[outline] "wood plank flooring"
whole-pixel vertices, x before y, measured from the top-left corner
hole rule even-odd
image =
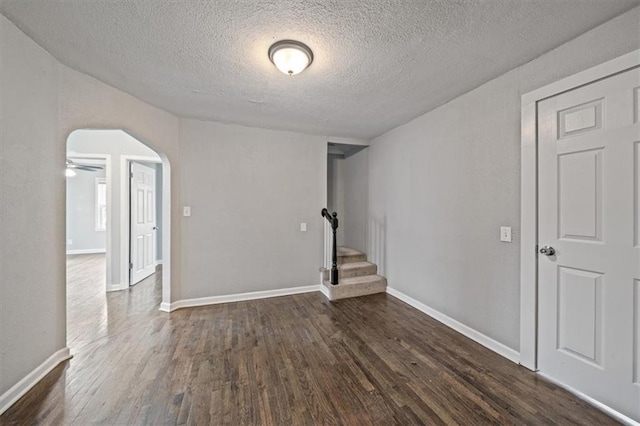
[[[155,273],[146,278],[129,290],[106,293],[106,283],[105,254],[88,254],[86,255],[67,255],[67,343],[74,353],[81,347],[96,340],[118,332],[121,328],[126,328],[140,316],[154,315],[161,301],[161,272]]]
[[[104,281],[99,292],[90,287],[92,281],[74,273],[102,267],[98,257],[69,260],[69,340],[74,358],[54,370],[1,417],[0,424],[102,424],[287,425],[342,424],[348,425],[391,424],[558,424],[611,425],[615,421],[559,388],[468,339],[387,294],[329,302],[319,293],[315,293],[179,310],[171,314],[159,312],[160,282],[154,277],[126,291],[104,295]],[[92,295],[90,300],[75,300],[83,291]]]

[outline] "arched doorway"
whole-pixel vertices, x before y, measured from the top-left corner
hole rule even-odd
[[[162,303],[169,303],[170,285],[169,263],[170,255],[170,165],[165,155],[127,132],[119,129],[79,129],[70,133],[67,139],[67,273],[67,343],[71,348],[109,332],[128,309],[158,309]],[[136,245],[135,233],[139,228],[139,218],[152,232],[137,235],[144,244]],[[141,184],[132,174],[133,170],[144,171]],[[137,195],[144,184],[146,189],[143,197]]]

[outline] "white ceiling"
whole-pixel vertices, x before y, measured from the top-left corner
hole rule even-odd
[[[544,53],[639,4],[637,0],[258,0],[178,1],[156,0],[118,1],[79,0],[73,1],[0,0],[0,12],[65,64],[180,116],[337,136],[370,138],[396,127],[472,89],[493,78]],[[268,61],[267,50],[274,41],[290,38],[309,44],[316,58],[309,69],[293,78],[283,75]]]

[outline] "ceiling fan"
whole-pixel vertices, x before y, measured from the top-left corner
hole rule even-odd
[[[66,163],[66,167],[65,174],[68,178],[76,175],[75,170],[87,171],[91,172],[95,172],[103,169],[103,166],[97,165],[79,163],[67,158]]]

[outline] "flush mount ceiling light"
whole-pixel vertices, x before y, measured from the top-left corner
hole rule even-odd
[[[291,76],[300,73],[312,63],[313,59],[313,54],[310,48],[304,44],[300,42],[292,40],[282,40],[273,44],[269,49],[269,58],[274,65],[283,73]]]

